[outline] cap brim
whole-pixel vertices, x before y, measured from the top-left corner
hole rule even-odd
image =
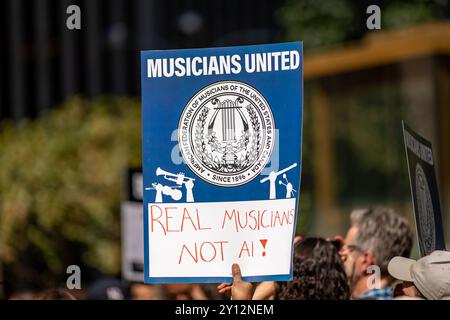
[[[412,276],[410,271],[412,266],[416,261],[412,259],[401,257],[397,256],[399,257],[396,257],[392,258],[388,265],[388,271],[391,276],[399,280],[411,282],[413,282]]]

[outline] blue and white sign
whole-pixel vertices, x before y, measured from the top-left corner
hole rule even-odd
[[[292,280],[292,266],[293,240],[297,218],[297,202],[300,190],[302,117],[302,42],[288,43],[218,48],[158,51],[142,51],[141,56],[143,146],[144,232],[145,282],[153,283],[174,282],[223,282],[231,280],[231,264],[240,264],[244,281]]]

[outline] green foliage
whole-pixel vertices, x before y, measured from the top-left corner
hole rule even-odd
[[[392,1],[388,3],[384,14],[382,14],[382,26],[389,29],[424,23],[435,19],[434,9],[439,3],[439,1],[419,0],[404,2],[399,1]]]
[[[279,20],[286,30],[286,38],[290,40],[304,40],[305,51],[317,48],[324,48],[341,44],[347,41],[356,40],[368,32],[373,32],[366,28],[366,20],[368,16],[364,4],[357,1],[345,0],[329,0],[325,1],[305,0],[287,0],[285,6],[280,9]],[[437,0],[390,0],[384,2],[378,1],[381,7],[382,30],[386,30],[414,25],[436,20],[442,19],[446,10],[447,1]],[[376,0],[373,4],[377,4]]]
[[[305,50],[320,47],[336,44],[344,41],[351,32],[354,25],[353,13],[351,3],[347,0],[327,0],[326,2],[313,0],[305,0],[301,1],[288,1],[287,5],[280,10],[280,19],[287,29],[287,37],[291,40],[302,40],[305,44]]]
[[[120,269],[120,204],[123,171],[129,166],[140,166],[141,156],[141,125],[139,104],[134,100],[123,98],[101,98],[91,102],[76,98],[37,120],[23,122],[18,125],[3,123],[0,132],[0,258],[10,265],[19,264],[20,257],[31,248],[42,258],[46,265],[43,269],[54,275],[64,273],[68,264],[81,263],[106,273],[117,273]]]

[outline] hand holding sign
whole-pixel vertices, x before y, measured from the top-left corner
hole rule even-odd
[[[253,286],[251,283],[242,281],[242,276],[239,264],[234,263],[232,266],[233,284],[227,283],[222,283],[218,288],[219,293],[223,293],[231,291],[231,296],[233,300],[252,300]]]

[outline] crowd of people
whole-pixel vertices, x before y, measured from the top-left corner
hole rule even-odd
[[[351,225],[345,238],[340,237],[330,240],[315,238],[305,238],[295,243],[294,266],[294,280],[289,282],[262,283],[253,288],[253,285],[242,281],[240,267],[235,263],[232,268],[233,283],[225,283],[218,286],[219,292],[231,292],[232,299],[299,299],[303,300],[326,299],[341,300],[345,299],[366,300],[415,299],[440,300],[450,300],[450,251],[436,251],[418,260],[409,259],[413,241],[413,233],[406,219],[391,209],[379,207],[374,209],[356,210],[351,213]]]
[[[96,300],[118,300],[135,299],[156,300],[165,299],[188,300],[228,299],[239,300],[269,300],[273,299],[314,300],[349,300],[431,299],[435,300],[450,299],[450,251],[436,251],[415,261],[409,258],[413,243],[413,233],[407,219],[390,208],[378,207],[373,209],[355,210],[350,214],[350,227],[345,237],[337,236],[333,239],[328,239],[309,237],[296,237],[294,241],[293,280],[285,282],[263,282],[255,284],[243,281],[239,264],[233,264],[232,268],[233,282],[218,285],[208,284],[166,284],[154,285],[139,283],[127,283],[119,279],[109,278],[101,279],[85,290],[77,290],[55,289],[25,296],[11,296],[10,299],[65,300],[83,299]]]

